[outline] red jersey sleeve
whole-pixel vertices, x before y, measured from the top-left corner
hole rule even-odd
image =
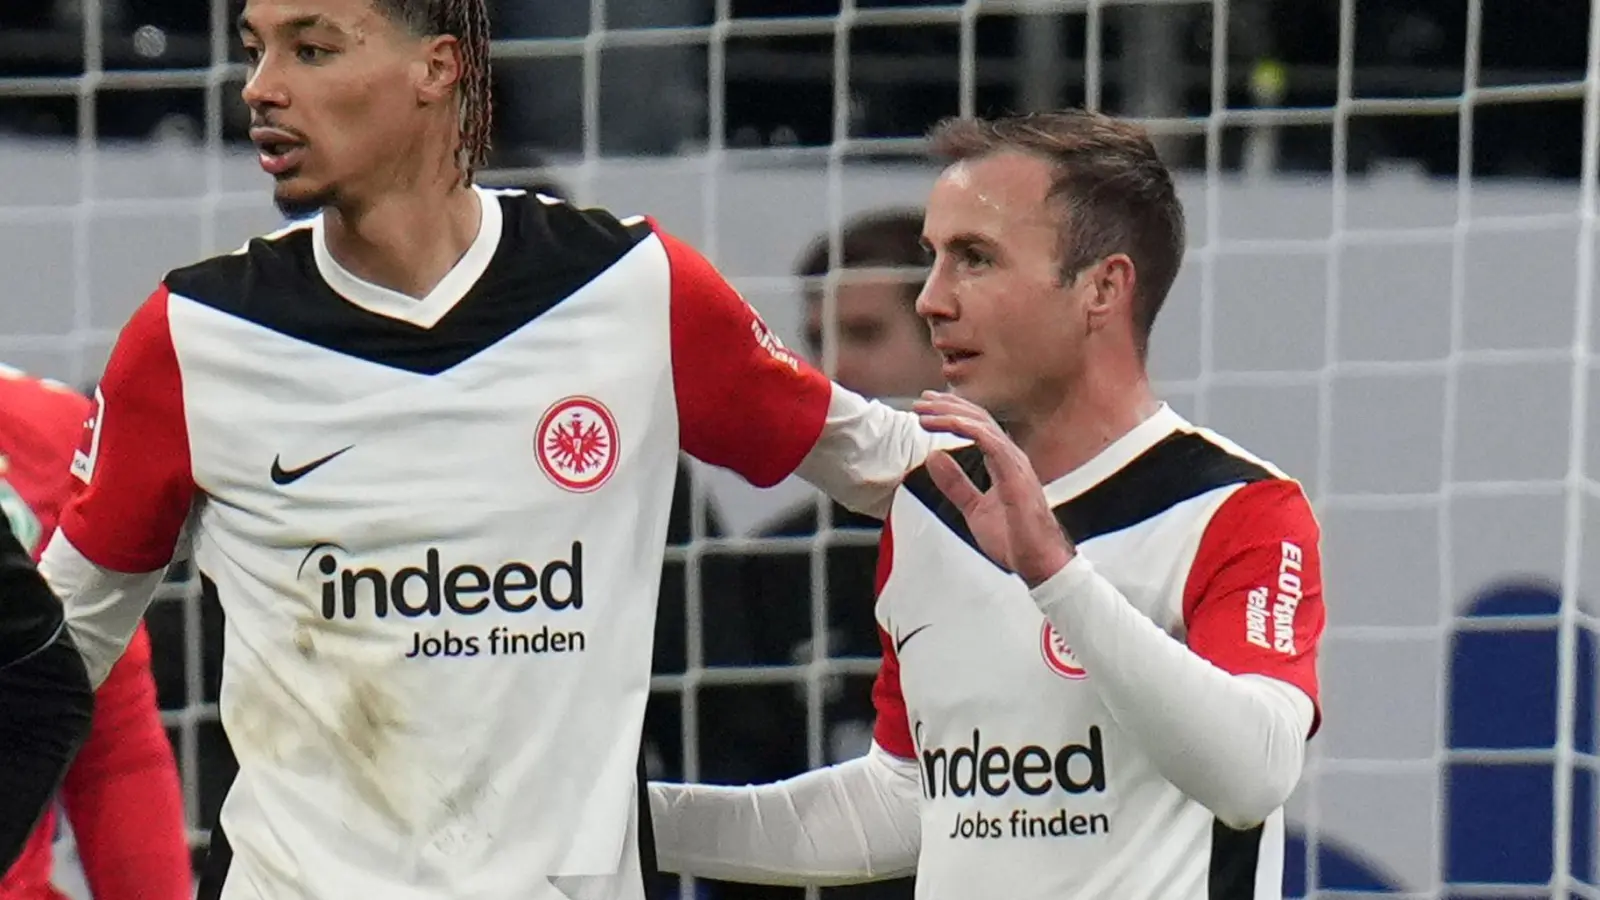
[[[1317,661],[1325,620],[1320,552],[1320,530],[1312,510],[1299,485],[1286,479],[1251,483],[1233,493],[1214,514],[1202,536],[1186,586],[1183,611],[1189,648],[1231,674],[1260,674],[1291,684],[1305,693],[1317,708],[1313,732],[1321,721]]]
[[[827,416],[832,393],[831,381],[785,348],[756,313],[702,254],[658,228],[656,233],[666,251],[671,273],[671,353],[682,449],[704,462],[733,470],[756,486],[770,487],[792,474],[816,443]]]
[[[874,742],[891,754],[904,759],[913,759],[916,754],[908,713],[901,686],[899,665],[892,636],[880,626],[879,635],[883,655],[872,693],[876,717],[874,729]],[[881,533],[875,580],[875,592],[880,595],[891,571],[893,560],[893,538],[891,528],[887,520]]]
[[[13,528],[27,549],[41,551],[44,539],[55,529],[61,510],[78,485],[69,472],[69,463],[78,444],[90,405],[88,399],[59,383],[34,379],[0,365],[0,455],[6,459],[0,467],[0,510],[14,516]],[[7,485],[16,496],[7,497]],[[22,509],[15,505],[20,498]],[[31,515],[33,522],[24,521]]]
[[[191,894],[191,876],[180,784],[172,749],[160,721],[151,667],[151,649],[146,630],[141,626],[97,693],[90,735],[65,778],[62,796],[79,848],[89,885],[97,900],[183,900]]]
[[[95,395],[80,447],[73,460],[71,470],[85,486],[63,512],[59,528],[84,557],[104,569],[130,574],[156,571],[170,563],[194,496],[180,369],[168,321],[168,292],[162,287],[145,302],[122,330]]]

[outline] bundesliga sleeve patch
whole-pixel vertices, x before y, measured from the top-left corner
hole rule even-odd
[[[70,466],[70,473],[86,485],[91,481],[99,449],[102,422],[104,417],[105,403],[102,391],[97,387],[93,394],[91,408],[83,426],[83,435],[79,447],[74,453]]]

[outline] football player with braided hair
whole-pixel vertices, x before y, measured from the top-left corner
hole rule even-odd
[[[236,25],[250,71],[241,95],[252,113],[251,138],[289,226],[228,253],[170,272],[120,332],[72,471],[82,483],[39,564],[65,609],[63,629],[0,605],[0,636],[18,633],[19,657],[0,671],[0,697],[58,726],[57,752],[70,746],[71,709],[123,653],[182,539],[189,543],[200,589],[225,613],[219,715],[239,767],[211,838],[200,900],[447,900],[641,900],[655,864],[640,750],[664,549],[680,452],[766,487],[797,474],[856,512],[883,516],[899,480],[922,463],[934,441],[915,418],[837,386],[785,348],[714,266],[651,219],[579,208],[559,198],[476,185],[491,133],[488,20],[483,0],[246,0]],[[26,782],[0,810],[0,835],[32,826],[63,752],[19,761]]]

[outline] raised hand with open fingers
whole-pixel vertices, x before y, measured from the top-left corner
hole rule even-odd
[[[1045,582],[1067,565],[1076,553],[1050,509],[1043,487],[1024,453],[984,409],[950,393],[926,391],[913,407],[926,431],[951,433],[972,440],[983,454],[992,486],[981,491],[945,451],[934,451],[927,460],[928,473],[938,488],[959,509],[982,551],[1021,577],[1031,588]]]

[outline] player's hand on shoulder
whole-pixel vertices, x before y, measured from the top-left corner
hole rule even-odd
[[[927,461],[928,472],[937,487],[961,512],[983,552],[1021,577],[1032,588],[1051,578],[1070,562],[1075,552],[1048,504],[1042,485],[1025,454],[984,409],[951,393],[928,391],[912,406],[926,431],[955,434],[973,441],[983,455],[992,486],[980,491],[955,460],[942,450],[932,451]]]

